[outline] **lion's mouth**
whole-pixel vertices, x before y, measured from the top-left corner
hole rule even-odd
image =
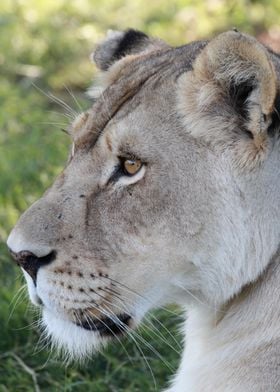
[[[95,331],[99,332],[102,336],[109,336],[120,335],[125,333],[129,325],[130,319],[131,321],[131,316],[127,314],[122,314],[113,318],[107,317],[100,319],[92,318],[88,317],[83,320],[78,320],[74,323],[78,326],[91,331]]]

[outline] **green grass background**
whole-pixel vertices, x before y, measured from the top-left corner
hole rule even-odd
[[[181,317],[162,311],[155,314],[170,332],[165,329],[154,318],[150,318],[155,326],[153,331],[143,328],[140,335],[157,350],[159,355],[139,340],[139,347],[129,339],[123,340],[123,346],[119,344],[112,345],[83,366],[71,365],[67,367],[46,349],[40,349],[38,343],[40,334],[34,323],[37,318],[29,304],[24,290],[19,292],[23,282],[21,275],[9,258],[5,244],[7,235],[21,213],[41,195],[61,169],[66,158],[69,145],[68,137],[58,130],[69,123],[68,112],[45,94],[49,92],[68,103],[77,112],[81,110],[71,95],[72,91],[82,109],[90,105],[83,93],[97,73],[88,57],[97,41],[102,38],[107,29],[122,29],[133,27],[162,38],[173,44],[182,44],[192,40],[211,36],[234,26],[243,31],[271,39],[280,36],[280,2],[276,0],[267,1],[185,0],[59,0],[1,0],[0,5],[0,392],[40,391],[78,391],[111,392],[159,391],[166,383],[172,369],[177,367],[179,355],[171,348],[179,349],[174,342],[174,337],[180,342],[177,325]],[[165,356],[168,367],[158,356]],[[156,381],[155,385],[149,366],[151,367]]]

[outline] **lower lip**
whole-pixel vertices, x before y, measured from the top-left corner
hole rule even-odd
[[[116,317],[116,322],[108,317],[101,320],[92,319],[82,321],[75,324],[78,326],[87,330],[99,332],[101,334],[99,335],[108,336],[121,335],[125,333],[131,319],[131,315],[123,314]]]

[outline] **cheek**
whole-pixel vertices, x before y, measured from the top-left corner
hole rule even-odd
[[[166,186],[161,192],[155,187],[150,187],[147,193],[147,185],[145,176],[140,182],[132,186],[124,187],[117,189],[103,190],[88,201],[87,230],[88,245],[95,253],[99,253],[103,249],[108,261],[119,262],[129,258],[145,262],[144,256],[149,259],[149,253],[153,259],[159,254],[164,254],[166,248],[165,244],[169,241],[170,237],[173,233],[170,229],[170,219],[174,221],[174,215],[171,210],[171,205],[170,191]]]

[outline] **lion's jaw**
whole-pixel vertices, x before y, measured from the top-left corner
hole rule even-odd
[[[247,62],[245,69],[250,77],[250,61],[255,84],[239,98],[232,97],[232,87],[223,81],[225,64],[213,64],[215,51],[232,39],[239,43],[248,40],[250,49],[255,45],[246,36],[231,32],[208,47],[203,43],[184,48],[158,51],[125,57],[113,64],[107,76],[108,86],[91,111],[79,117],[73,126],[74,149],[67,166],[48,192],[21,217],[9,238],[8,245],[21,264],[33,277],[27,276],[30,293],[36,303],[37,295],[45,306],[43,320],[55,343],[66,348],[71,355],[78,357],[88,355],[107,339],[136,327],[150,309],[174,302],[185,305],[205,304],[207,309],[219,309],[247,284],[257,279],[262,274],[279,245],[279,204],[280,184],[275,168],[279,161],[279,141],[267,127],[273,124],[270,110],[271,96],[266,100],[258,95],[260,91],[270,88],[275,76],[273,69],[269,78],[260,79],[254,57]],[[55,254],[55,259],[41,266],[36,274],[20,256],[25,250],[38,256],[38,263],[49,254]],[[120,162],[126,159],[140,159],[143,165],[134,176],[125,175],[120,169]],[[239,68],[231,70],[232,83],[244,81],[245,76],[242,62],[240,80],[232,76]],[[259,62],[264,62],[264,76],[270,63],[265,54]],[[249,102],[247,115],[238,106],[243,96],[242,106]],[[258,108],[265,113],[260,124],[253,121],[260,118]],[[197,57],[192,69],[191,60]]]
[[[42,320],[41,324],[45,337],[51,338],[52,345],[68,360],[81,360],[89,357],[103,346],[113,339],[118,341],[123,335],[130,334],[141,322],[146,313],[150,310],[174,301],[180,294],[172,284],[172,278],[152,268],[142,272],[130,271],[128,266],[125,262],[123,267],[127,270],[128,275],[114,273],[113,268],[107,268],[95,261],[93,255],[76,258],[72,251],[63,257],[57,252],[54,264],[40,268],[37,274],[35,285],[33,280],[27,272],[23,270],[27,283],[30,299],[35,306],[41,307],[42,313]],[[9,248],[16,248],[13,233],[8,240]],[[21,244],[25,243],[27,248],[32,249],[31,244],[21,239]],[[152,275],[158,277],[156,282],[149,280]],[[120,269],[123,262],[119,260],[118,266]],[[143,258],[138,258],[139,263],[145,259],[144,255]],[[77,265],[73,265],[69,260],[73,261]],[[83,264],[89,264],[88,269]],[[19,238],[18,232],[15,238]],[[129,263],[133,260],[129,257]],[[78,265],[81,259],[80,268]]]

